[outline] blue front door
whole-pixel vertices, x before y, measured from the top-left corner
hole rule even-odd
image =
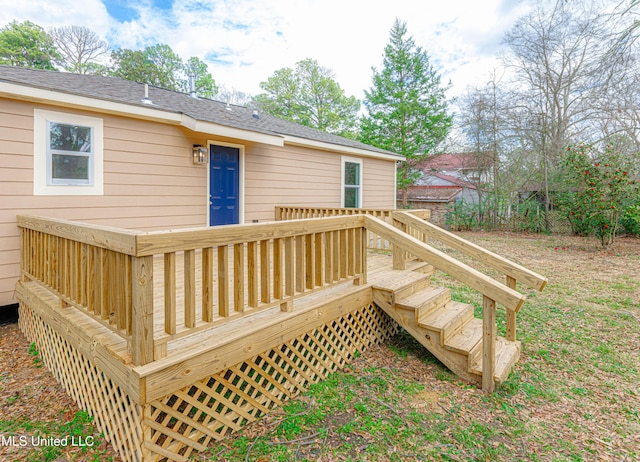
[[[231,147],[212,145],[210,147],[210,182],[209,186],[210,202],[210,226],[216,225],[235,224],[239,223],[239,216],[240,200],[239,196],[240,184],[240,156],[239,149]]]

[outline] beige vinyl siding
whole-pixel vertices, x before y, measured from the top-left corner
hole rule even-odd
[[[19,235],[15,220],[17,214],[34,214],[128,228],[151,230],[182,227],[202,226],[206,224],[207,167],[192,165],[191,148],[194,143],[205,144],[205,139],[195,138],[182,128],[144,121],[20,102],[1,100],[0,105],[0,251],[0,306],[16,302],[13,295],[15,283],[19,274]],[[33,196],[33,115],[36,108],[102,118],[104,125],[104,196]]]
[[[362,208],[387,208],[389,209],[394,207],[394,199],[396,192],[396,184],[394,162],[377,159],[365,158],[363,166],[363,187]]]
[[[342,184],[341,172],[342,154],[293,146],[277,147],[260,145],[247,147],[246,152],[245,181],[245,222],[249,223],[255,220],[266,221],[274,219],[274,206],[279,205],[320,207],[340,207]],[[363,191],[362,206],[372,208],[392,208],[394,204],[395,187],[394,162],[379,159],[363,158]]]
[[[261,145],[247,147],[245,159],[245,222],[249,223],[255,220],[264,221],[274,220],[274,205],[313,206],[334,207],[339,206],[341,184],[340,180],[341,156],[333,153],[292,146],[278,147]]]
[[[208,166],[192,164],[191,153],[193,144],[215,143],[211,136],[191,132],[184,128],[153,122],[85,111],[69,110],[38,104],[0,99],[0,306],[15,303],[14,286],[19,276],[19,231],[16,225],[16,214],[31,214],[143,230],[206,226],[208,213]],[[220,137],[217,142],[244,145],[244,222],[274,220],[274,205],[337,207],[341,206],[341,153],[287,145],[280,147]],[[102,118],[104,130],[104,196],[34,196],[33,172],[34,154],[34,108]],[[363,157],[363,207],[389,208],[393,206],[394,188],[394,162]]]

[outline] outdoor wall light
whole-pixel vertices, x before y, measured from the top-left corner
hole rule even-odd
[[[199,165],[206,164],[208,160],[208,150],[201,145],[194,145],[193,148],[193,163]]]

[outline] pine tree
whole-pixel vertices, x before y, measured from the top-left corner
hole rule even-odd
[[[445,93],[449,86],[442,86],[440,76],[430,63],[428,53],[416,45],[412,37],[405,38],[407,31],[406,23],[396,20],[390,32],[390,40],[384,51],[383,66],[381,72],[373,68],[373,86],[369,91],[365,91],[365,105],[368,115],[363,118],[361,125],[361,141],[368,144],[403,155],[407,159],[399,164],[397,181],[398,187],[403,193],[403,205],[406,206],[406,190],[413,184],[419,176],[417,165],[431,155],[448,134],[452,124],[452,117],[447,110],[448,102]]]

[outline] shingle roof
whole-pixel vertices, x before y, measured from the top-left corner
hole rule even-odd
[[[454,176],[436,173],[430,173],[426,175],[429,175],[435,177],[448,182],[454,185],[471,189],[477,189],[476,185],[470,182],[468,182]]]
[[[408,189],[407,194],[408,200],[430,202],[450,202],[461,192],[463,188],[459,186],[455,186],[451,187],[447,186],[413,186]]]
[[[254,117],[253,109],[202,98],[193,98],[187,94],[163,89],[158,87],[149,86],[149,98],[154,105],[144,105],[142,101],[144,94],[144,84],[111,77],[69,73],[0,65],[0,81],[8,82],[48,90],[136,106],[183,114],[199,121],[210,122],[225,126],[271,135],[286,135],[389,155],[400,155],[349,139],[260,113],[258,118]]]

